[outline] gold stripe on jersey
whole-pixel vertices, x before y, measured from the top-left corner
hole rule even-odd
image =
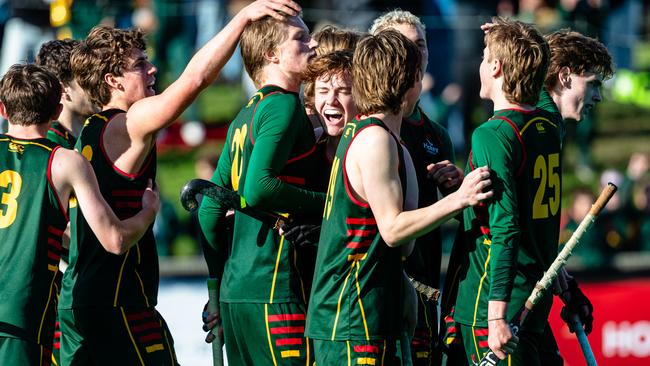
[[[336,331],[339,318],[341,309],[341,303],[343,295],[347,286],[348,281],[353,271],[355,266],[354,261],[345,279],[338,299],[337,305],[337,309],[334,323],[332,331],[332,335],[331,340],[334,341],[335,339]]]
[[[310,366],[310,352],[309,339],[308,337],[305,337],[306,351],[306,366]]]
[[[41,344],[41,335],[46,315],[50,304],[50,299],[51,301],[53,291],[53,287],[55,287],[55,283],[57,272],[54,272],[52,278],[50,285],[47,302],[42,314],[41,320],[39,325],[39,329],[37,337],[37,342]]]
[[[17,144],[24,145],[33,145],[38,146],[47,150],[48,151],[52,151],[52,148],[42,144],[36,142],[28,141],[21,141],[9,138],[2,138],[1,140],[0,138],[0,142],[10,141]]]
[[[149,353],[150,353],[161,350],[164,350],[164,346],[161,344],[153,344],[155,345],[148,346],[145,348],[148,354]]]
[[[361,294],[358,276],[359,276],[360,266],[359,261],[355,261],[357,269],[355,275],[355,280],[358,296],[358,302],[360,309],[360,310],[362,317],[364,328],[366,336],[366,340],[370,340],[368,327],[363,304],[361,298]]]
[[[123,272],[127,259],[131,250],[131,248],[125,253],[124,257],[119,273],[116,286],[114,298],[114,302],[113,306],[117,306],[117,302],[119,293],[119,289],[120,289]]]
[[[300,350],[283,350],[285,351],[281,351],[281,357],[283,358],[296,357],[300,357]]]
[[[146,307],[149,307],[150,305],[147,298],[144,287],[143,282],[140,275],[139,274],[137,269],[134,269],[134,272],[138,281],[140,285],[141,290],[143,297],[145,300]]]
[[[522,135],[527,128],[533,123],[538,122],[545,122],[551,124],[555,129],[558,126],[549,120],[543,117],[536,117],[527,122],[524,126],[520,131],[519,134]]]
[[[284,242],[284,235],[280,236],[280,240],[277,257],[276,258],[276,262],[274,270],[272,282],[270,295],[269,302],[273,303],[275,287],[276,283],[277,274],[279,269],[280,259],[281,258],[282,250]]]
[[[125,328],[131,340],[139,360],[142,366],[146,366],[143,360],[136,342],[131,331],[125,312],[123,307],[119,307],[124,321]]]
[[[364,357],[362,358],[358,358],[356,364],[361,365],[376,365],[376,358]]]
[[[347,365],[350,366],[351,366],[351,357],[350,346],[350,342],[348,341],[346,341],[347,351]]]
[[[266,330],[268,343],[271,356],[273,361],[273,366],[277,366],[277,362],[275,356],[272,342],[270,332],[268,316],[268,304],[264,304],[264,313]]]
[[[484,266],[484,271],[483,275],[480,280],[479,285],[477,292],[474,311],[474,315],[473,320],[472,327],[476,326],[477,316],[478,306],[483,283],[487,275],[487,269],[489,262],[490,258],[491,248],[489,245],[488,248],[486,260]]]

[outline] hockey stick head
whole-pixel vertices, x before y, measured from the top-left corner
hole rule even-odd
[[[201,179],[193,179],[184,185],[181,190],[180,197],[181,203],[184,209],[188,211],[193,211],[198,209],[199,205],[198,201],[196,197],[199,194],[203,194],[206,189],[217,186],[215,184],[209,181]]]

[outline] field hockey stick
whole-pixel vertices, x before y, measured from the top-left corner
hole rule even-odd
[[[425,297],[426,300],[429,301],[437,302],[439,298],[440,294],[440,290],[427,285],[420,282],[409,276],[408,277],[409,281],[416,291]]]
[[[213,366],[223,366],[223,341],[222,336],[217,327],[216,327],[209,331],[213,334],[214,338],[211,343],[212,347],[213,361]],[[208,291],[209,295],[208,310],[209,313],[213,313],[217,312],[219,305],[219,289],[218,280],[214,278],[208,278],[207,283]]]
[[[236,210],[263,222],[271,225],[276,229],[291,220],[285,215],[268,211],[261,210],[248,206],[244,198],[232,190],[219,186],[210,181],[201,179],[194,179],[185,184],[181,191],[180,198],[182,206],[189,211],[195,211],[199,206],[196,196],[199,194],[213,198],[225,207]]]
[[[542,278],[536,285],[531,294],[526,301],[524,306],[519,310],[511,320],[509,324],[513,335],[517,334],[521,326],[529,313],[539,301],[557,277],[561,268],[565,265],[567,260],[571,255],[573,250],[585,232],[590,228],[601,211],[616,191],[617,187],[613,183],[608,183],[608,186],[604,188],[596,201],[592,206],[588,214],[585,216],[576,230],[545,273]],[[491,348],[480,361],[478,366],[491,366],[496,365],[500,361]]]
[[[583,324],[582,324],[578,315],[574,313],[571,318],[571,322],[577,338],[587,366],[597,366],[597,362],[594,354],[589,342],[586,334],[583,328]]]

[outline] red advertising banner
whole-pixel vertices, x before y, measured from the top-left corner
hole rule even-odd
[[[650,365],[650,278],[590,283],[581,283],[580,287],[589,298],[594,306],[594,319],[593,331],[588,337],[593,351],[599,366],[616,366],[620,365],[631,366]],[[549,320],[562,355],[565,361],[565,365],[574,366],[584,365],[585,362],[575,335],[569,332],[567,325],[562,321],[559,315],[562,305],[561,301],[555,296],[555,302]]]

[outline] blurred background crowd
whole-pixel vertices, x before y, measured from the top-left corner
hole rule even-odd
[[[650,1],[646,0],[374,0],[302,0],[304,20],[313,31],[329,23],[366,31],[372,20],[382,12],[398,7],[418,14],[426,25],[430,56],[421,105],[431,118],[448,128],[455,146],[459,166],[464,166],[470,132],[490,115],[491,106],[480,101],[478,68],[483,47],[483,32],[478,27],[495,15],[510,16],[536,24],[543,33],[567,27],[602,40],[613,55],[618,74],[604,86],[605,101],[581,124],[570,123],[564,159],[563,215],[563,238],[567,239],[585,214],[601,186],[609,181],[619,185],[620,191],[582,243],[571,264],[577,269],[598,271],[603,268],[635,269],[645,266],[641,252],[650,253],[650,119],[650,33]],[[56,38],[84,38],[92,27],[98,24],[109,24],[121,27],[141,27],[148,35],[148,56],[157,68],[157,90],[161,90],[179,75],[195,50],[220,30],[230,17],[249,2],[242,0],[0,0],[1,74],[13,63],[32,60],[42,42]],[[200,257],[200,234],[195,216],[183,211],[178,201],[178,193],[185,182],[196,177],[209,179],[215,167],[228,123],[255,88],[243,71],[241,59],[236,52],[216,82],[182,115],[182,121],[159,136],[159,180],[165,201],[155,228],[161,256],[178,259]],[[453,223],[444,227],[448,238],[445,250],[449,251],[455,230]]]

